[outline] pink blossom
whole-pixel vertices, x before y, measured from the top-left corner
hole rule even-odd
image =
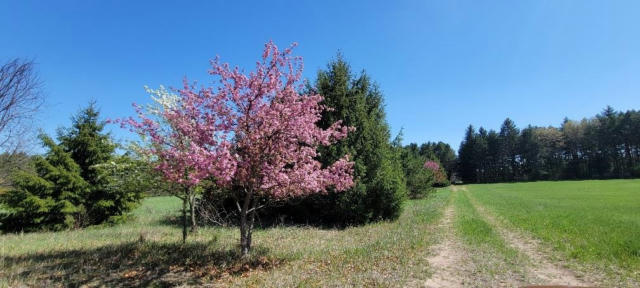
[[[434,161],[430,160],[424,163],[424,168],[430,170],[434,172],[438,171],[440,168],[440,164]]]
[[[322,129],[316,125],[325,107],[319,104],[324,98],[317,94],[302,94],[302,58],[291,56],[294,45],[282,51],[269,41],[254,71],[247,73],[220,61],[218,56],[212,61],[209,74],[218,79],[216,87],[199,87],[184,80],[183,88],[174,91],[178,94],[175,107],[165,107],[155,117],[134,104],[139,119],[130,118],[113,121],[147,138],[150,144],[144,151],[158,160],[158,168],[169,181],[192,186],[209,177],[213,177],[219,186],[239,187],[250,193],[276,198],[283,198],[325,192],[330,188],[336,191],[344,191],[352,186],[353,162],[346,156],[328,167],[323,167],[316,159],[317,155],[316,148],[321,145],[330,145],[346,137],[354,129],[336,122],[327,129]]]

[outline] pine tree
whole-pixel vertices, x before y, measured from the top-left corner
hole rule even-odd
[[[72,118],[73,125],[67,129],[59,129],[59,145],[46,135],[41,136],[43,144],[49,151],[43,156],[35,156],[33,161],[34,171],[25,170],[16,172],[11,179],[14,189],[2,196],[2,210],[8,211],[0,216],[3,228],[7,230],[56,230],[102,223],[108,220],[119,221],[138,204],[148,186],[145,182],[149,173],[148,164],[125,155],[121,156],[114,156],[115,147],[108,134],[103,133],[104,123],[99,120],[99,114],[92,102],[88,107]]]
[[[5,213],[0,216],[3,231],[30,231],[42,229],[49,230],[59,230],[83,225],[84,208],[83,201],[89,192],[89,184],[80,176],[81,169],[73,160],[70,154],[46,135],[41,135],[42,144],[49,149],[44,157],[38,156],[34,157],[35,174],[24,171],[17,171],[13,178],[13,189],[2,195],[2,203]]]
[[[517,160],[519,136],[519,131],[512,120],[508,118],[506,118],[501,127],[499,135],[501,146],[500,155],[501,167],[507,171],[508,171],[505,175],[507,178],[503,180],[510,181],[517,180],[519,167]]]
[[[340,54],[337,59],[329,64],[327,71],[319,71],[316,86],[317,92],[325,97],[324,104],[332,109],[324,112],[320,124],[321,128],[342,118],[345,125],[356,127],[355,131],[349,134],[348,138],[321,151],[321,161],[329,163],[346,153],[352,154],[355,165],[354,178],[357,184],[351,190],[334,195],[328,206],[321,208],[335,207],[328,217],[338,221],[352,223],[363,223],[380,219],[392,219],[398,217],[401,211],[401,204],[406,194],[405,182],[399,157],[390,145],[390,134],[384,110],[383,97],[377,85],[371,83],[370,78],[363,72],[357,77],[352,74],[349,66]]]
[[[118,192],[108,188],[109,186],[108,177],[100,177],[100,171],[96,169],[96,165],[111,162],[116,147],[110,138],[109,134],[103,132],[105,124],[104,121],[99,120],[99,112],[92,101],[89,105],[72,118],[72,126],[66,129],[59,129],[58,136],[59,141],[64,150],[70,154],[72,158],[80,167],[82,177],[91,187],[90,192],[86,199],[88,212],[92,223],[101,223],[107,220],[111,216],[121,214],[122,205],[127,205],[124,203],[115,203],[122,200]],[[126,194],[125,190],[121,192]]]
[[[116,147],[110,138],[109,134],[103,132],[105,126],[105,122],[99,120],[99,112],[95,106],[95,102],[91,102],[87,107],[83,109],[76,115],[71,118],[72,124],[70,128],[58,130],[58,139],[61,145],[71,156],[81,169],[81,175],[86,181],[92,185],[96,185],[100,184],[99,175],[98,170],[91,168],[97,164],[106,163],[111,159]]]
[[[492,159],[488,153],[489,137],[489,132],[482,127],[480,127],[474,141],[475,144],[473,148],[473,158],[476,165],[476,180],[483,183],[487,182],[491,182],[490,170],[491,164],[491,159]]]
[[[390,133],[385,114],[382,93],[364,72],[357,77],[352,74],[349,66],[340,54],[337,59],[328,64],[327,70],[318,72],[317,80],[314,87],[308,86],[324,97],[322,104],[331,108],[323,113],[318,125],[324,129],[340,119],[344,125],[356,127],[356,131],[350,132],[347,138],[333,145],[319,148],[319,161],[325,165],[332,163],[344,155],[349,154],[355,163],[353,176],[356,186],[344,192],[310,196],[303,199],[295,199],[288,204],[266,212],[268,214],[285,214],[299,222],[319,222],[332,225],[357,224],[384,219],[394,219],[400,215],[402,203],[406,197],[406,186],[400,158],[400,150],[394,149],[390,143]]]
[[[459,159],[459,166],[458,170],[460,174],[461,179],[465,182],[476,182],[476,169],[477,167],[476,158],[474,154],[475,148],[476,138],[475,128],[471,125],[469,125],[466,130],[464,139],[460,145],[459,152],[458,151]]]

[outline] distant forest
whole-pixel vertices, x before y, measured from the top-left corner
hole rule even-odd
[[[523,181],[576,179],[599,179],[640,177],[640,111],[630,110],[623,113],[608,107],[594,117],[578,121],[565,119],[560,127],[538,127],[530,125],[520,131],[509,117],[503,123],[499,131],[487,130],[481,127],[477,130],[471,125],[467,128],[458,152],[458,158],[455,177],[467,183],[479,183]]]

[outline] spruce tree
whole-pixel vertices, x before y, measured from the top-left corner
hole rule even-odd
[[[140,175],[137,163],[126,156],[116,157],[114,153],[116,147],[109,134],[104,132],[105,122],[100,119],[100,114],[93,101],[72,118],[72,123],[71,127],[57,131],[60,144],[64,149],[80,167],[82,177],[90,186],[90,192],[85,200],[91,223],[96,224],[109,220],[116,221],[133,208],[142,197],[144,185],[132,179]]]
[[[50,150],[43,156],[34,156],[35,174],[25,171],[17,171],[13,178],[13,189],[2,195],[1,200],[3,213],[0,217],[2,231],[30,231],[43,229],[48,230],[59,230],[83,225],[85,208],[82,203],[89,192],[89,185],[80,175],[81,169],[64,149],[46,135],[40,135],[43,145]]]
[[[58,134],[58,139],[64,150],[70,154],[72,158],[80,167],[82,177],[91,187],[90,192],[86,199],[88,212],[92,223],[99,223],[103,222],[113,215],[121,214],[118,202],[119,195],[109,188],[108,177],[100,177],[100,171],[96,169],[96,165],[110,162],[116,147],[111,140],[109,134],[103,132],[105,123],[99,119],[99,112],[92,101],[87,107],[83,109],[76,115],[72,117],[72,123],[71,127],[64,129],[59,129]]]
[[[472,125],[469,125],[465,133],[465,136],[460,146],[458,154],[459,156],[458,170],[460,174],[461,179],[465,182],[476,182],[476,172],[477,164],[475,154],[476,135],[475,130]]]
[[[49,150],[44,157],[36,156],[33,161],[35,172],[27,171],[17,171],[12,180],[14,189],[2,196],[0,211],[4,211],[0,218],[4,230],[56,230],[102,223],[106,221],[119,221],[139,203],[145,190],[150,186],[145,182],[149,173],[148,163],[133,159],[126,155],[115,156],[115,147],[108,134],[103,132],[105,123],[99,120],[99,113],[92,102],[89,106],[72,118],[72,127],[58,130],[59,145],[55,143],[52,139],[45,135],[41,136],[43,144]]]
[[[109,134],[103,132],[105,125],[104,121],[99,120],[99,113],[93,101],[87,107],[83,109],[76,115],[71,118],[73,124],[68,128],[58,130],[58,139],[61,145],[71,156],[81,169],[81,175],[86,181],[92,185],[96,185],[100,184],[99,175],[98,171],[93,168],[95,165],[108,162],[111,159],[116,147],[112,141]]]
[[[319,71],[315,87],[318,93],[324,96],[324,104],[331,108],[324,112],[319,125],[324,128],[339,119],[343,119],[344,125],[356,127],[355,131],[349,134],[348,138],[335,145],[320,150],[322,162],[330,163],[346,153],[351,154],[355,163],[354,171],[355,187],[348,191],[330,195],[328,205],[320,208],[326,211],[328,207],[333,207],[325,217],[346,224],[357,224],[382,219],[393,219],[399,216],[406,193],[405,181],[399,156],[390,143],[390,133],[384,109],[383,96],[377,85],[373,84],[364,71],[358,76],[353,75],[347,62],[343,58],[341,54],[335,60],[329,63],[326,71]]]
[[[329,63],[326,70],[318,72],[315,87],[308,86],[324,97],[323,104],[331,108],[323,113],[318,125],[325,129],[334,122],[341,120],[343,124],[357,128],[347,138],[331,146],[318,148],[319,160],[324,166],[332,163],[344,155],[349,154],[354,162],[354,187],[347,191],[336,193],[331,192],[326,195],[316,195],[291,201],[287,204],[266,212],[266,214],[285,214],[297,222],[319,222],[331,225],[359,224],[382,219],[394,219],[400,215],[403,201],[406,197],[405,181],[399,151],[391,147],[389,127],[385,118],[383,95],[379,89],[364,72],[356,77],[342,56],[338,55],[337,59]]]
[[[506,117],[501,127],[499,134],[501,144],[500,157],[501,163],[504,171],[509,171],[503,176],[506,176],[506,181],[511,181],[518,180],[519,172],[519,166],[517,161],[519,137],[520,131],[516,127],[514,122],[510,119]]]

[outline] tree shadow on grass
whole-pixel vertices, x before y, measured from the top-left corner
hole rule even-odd
[[[185,284],[198,285],[218,279],[246,273],[253,270],[269,270],[283,261],[268,257],[266,248],[254,247],[249,258],[242,258],[237,249],[229,250],[217,249],[206,243],[161,243],[140,241],[114,245],[103,246],[98,248],[47,252],[4,257],[4,265],[0,277],[18,282],[35,283],[42,287],[60,286],[69,287],[89,286],[124,287],[150,286],[159,287],[168,287]]]
[[[279,215],[275,217],[260,215],[255,219],[254,229],[268,229],[280,227],[311,227],[326,230],[343,230],[350,227],[359,226],[354,224],[348,225],[349,224],[324,223],[319,220],[314,220],[312,221],[304,219],[297,219]],[[155,223],[162,226],[169,226],[178,228],[182,228],[183,224],[183,220],[181,215],[167,215],[159,219]],[[228,227],[239,228],[239,219],[234,219],[235,221],[227,221],[224,225],[220,225],[220,222],[213,222],[200,218],[198,220],[198,226],[203,227]],[[187,225],[191,225],[189,221]]]

